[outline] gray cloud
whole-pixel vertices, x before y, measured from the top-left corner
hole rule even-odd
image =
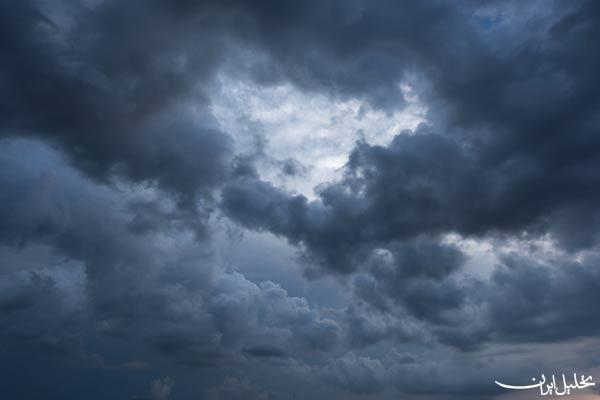
[[[49,15],[41,5],[30,2],[3,5],[3,36],[7,38],[0,50],[5,61],[0,70],[3,99],[0,117],[2,136],[24,135],[41,137],[62,147],[76,167],[105,182],[115,174],[137,181],[156,183],[187,201],[196,194],[207,194],[223,178],[230,149],[229,137],[218,131],[207,110],[201,83],[206,82],[220,57],[219,47],[212,44],[206,34],[186,28],[167,5],[131,3],[124,7],[105,1],[93,7],[62,5],[70,24],[61,24],[59,16]],[[142,30],[137,28],[144,24],[154,28]],[[195,24],[191,16],[186,25]],[[131,24],[135,18],[140,24]]]
[[[357,276],[353,283],[356,296],[367,304],[372,315],[366,321],[359,311],[348,315],[348,321],[354,324],[353,339],[357,344],[365,345],[391,337],[398,341],[438,341],[466,350],[473,350],[488,342],[528,343],[573,340],[579,337],[593,337],[597,335],[600,324],[590,312],[590,305],[596,301],[596,273],[597,253],[593,252],[576,262],[565,256],[555,257],[542,261],[516,254],[503,255],[500,264],[496,265],[489,280],[471,277],[455,277],[440,281],[408,280],[394,284],[394,278],[377,272]]]
[[[123,351],[120,357],[133,357],[141,349],[144,359],[159,356],[180,366],[216,368],[243,363],[243,358],[264,359],[266,349],[279,348],[293,356],[300,358],[336,347],[341,335],[339,324],[301,298],[289,296],[285,290],[271,282],[253,283],[237,272],[223,270],[209,244],[170,222],[158,220],[159,229],[131,230],[131,223],[137,218],[122,193],[93,183],[65,165],[56,154],[45,146],[31,141],[5,143],[0,163],[11,174],[0,174],[0,183],[13,196],[2,196],[2,231],[13,233],[2,237],[2,252],[5,256],[3,275],[6,279],[0,305],[3,314],[0,336],[5,344],[54,357],[66,358],[89,367],[96,367],[93,352],[101,351],[101,343],[112,338],[131,344],[132,349]],[[23,151],[37,155],[34,162],[23,162],[19,156]],[[168,394],[167,386],[162,381],[159,392]],[[85,347],[86,340],[95,344]]]
[[[309,1],[294,3],[266,1],[108,1],[92,2],[0,2],[0,258],[0,348],[8,361],[0,363],[3,372],[14,362],[28,365],[22,378],[8,379],[15,397],[112,398],[120,381],[129,380],[125,395],[149,394],[157,399],[186,398],[201,392],[215,399],[300,397],[331,398],[349,393],[385,397],[391,389],[410,395],[491,397],[499,392],[487,382],[505,369],[529,374],[535,361],[514,355],[496,365],[496,359],[476,360],[494,346],[545,345],[598,337],[600,324],[592,309],[598,298],[599,179],[598,56],[594,49],[599,37],[598,2],[475,2]],[[355,99],[364,107],[391,113],[407,106],[408,88],[427,108],[426,123],[414,130],[401,132],[386,146],[357,142],[338,180],[320,184],[314,200],[291,193],[261,178],[257,160],[266,160],[284,178],[300,179],[309,168],[263,145],[269,133],[256,134],[256,152],[236,155],[233,140],[211,113],[211,94],[220,72],[260,87],[287,84],[334,101]],[[253,282],[237,270],[224,269],[210,239],[229,219],[247,229],[269,233],[297,247],[309,278],[334,276],[343,306],[327,310],[271,281]],[[451,234],[465,240],[488,240],[496,265],[481,266],[482,277],[468,272],[469,250],[445,239]],[[82,389],[90,379],[90,368],[112,383],[93,393]],[[83,379],[71,389],[51,384],[73,373]],[[547,242],[552,249],[539,252],[531,242]],[[514,241],[522,247],[509,254],[501,249]],[[204,375],[193,383],[188,371],[200,371]],[[386,349],[398,345],[401,358]],[[590,355],[585,367],[596,365]]]

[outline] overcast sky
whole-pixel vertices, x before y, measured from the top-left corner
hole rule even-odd
[[[524,386],[543,374],[600,374],[600,1],[534,1],[234,0],[204,1],[182,0],[0,0],[0,397],[4,399],[113,400],[489,399],[502,400],[533,398],[495,385],[494,380]],[[594,391],[579,390],[573,400],[600,398]]]

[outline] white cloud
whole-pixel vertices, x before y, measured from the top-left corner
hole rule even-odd
[[[373,144],[386,145],[398,133],[406,129],[413,129],[424,120],[425,109],[412,94],[409,85],[399,85],[398,94],[407,98],[410,104],[403,110],[389,113],[372,109],[356,99],[342,100],[334,99],[322,94],[306,93],[288,84],[266,87],[252,84],[220,75],[220,92],[213,97],[212,110],[222,128],[234,137],[238,152],[252,151],[257,133],[266,137],[267,154],[274,154],[275,160],[268,160],[259,164],[260,172],[264,178],[310,197],[314,197],[313,188],[319,184],[336,178],[357,140],[361,139]],[[309,168],[306,175],[295,179],[284,178],[280,175],[275,161],[293,158]]]

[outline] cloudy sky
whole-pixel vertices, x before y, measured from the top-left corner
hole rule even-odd
[[[494,381],[520,386],[543,374],[600,374],[600,54],[600,2],[594,1],[238,0],[201,1],[185,0],[0,0],[0,397],[8,399],[240,400],[361,399],[529,399],[538,395],[500,388]],[[600,399],[599,392],[580,390],[571,399]]]

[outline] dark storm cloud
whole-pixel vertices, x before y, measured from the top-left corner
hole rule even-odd
[[[512,309],[511,301],[532,292],[536,284],[554,294],[562,292],[560,283],[567,277],[568,266],[555,271],[543,269],[539,271],[544,280],[537,282],[522,275],[537,270],[527,263],[522,268],[503,273],[499,266],[489,283],[457,274],[466,258],[457,248],[439,242],[440,233],[459,232],[466,236],[495,234],[523,236],[523,231],[532,237],[549,232],[560,239],[562,226],[552,218],[587,205],[597,185],[598,176],[592,175],[538,178],[537,174],[512,165],[490,170],[472,154],[458,145],[455,140],[420,129],[414,135],[400,134],[387,147],[359,144],[349,158],[344,179],[320,189],[320,200],[310,202],[302,196],[291,196],[267,183],[250,178],[242,178],[228,183],[223,190],[223,209],[233,218],[250,229],[267,230],[284,237],[301,248],[305,259],[319,267],[318,272],[346,273],[365,271],[353,279],[353,288],[357,296],[379,312],[414,318],[442,341],[463,348],[470,348],[487,341],[561,340],[571,336],[597,335],[599,323],[592,317],[588,322],[568,323],[577,307],[584,307],[584,295],[571,296],[581,301],[571,309],[538,294],[523,317],[542,322],[533,312],[556,314],[555,319],[541,319],[551,325],[543,331],[557,333],[546,337],[537,323],[530,326],[522,321],[510,325],[511,317],[502,318],[496,308],[503,304]],[[362,346],[391,336],[401,341],[418,337],[418,330],[412,332],[394,319],[366,317],[352,311],[348,316],[352,343]],[[571,189],[552,193],[536,193],[544,187],[553,191],[558,190],[544,180],[562,181]],[[567,287],[576,288],[589,281],[589,277],[570,277]],[[576,271],[594,272],[593,262],[587,262]],[[507,295],[511,300],[505,300],[505,287],[499,283],[507,280],[507,288],[520,291]],[[480,301],[487,312],[470,315]],[[561,334],[563,325],[571,327],[570,333]],[[556,258],[555,263],[563,264],[565,260]]]
[[[579,237],[583,243],[595,243],[597,211],[591,204],[599,199],[600,175],[595,173],[597,167],[585,160],[553,174],[518,160],[491,167],[455,140],[420,128],[413,134],[404,133],[396,136],[389,146],[375,146],[359,143],[348,159],[345,179],[321,188],[319,201],[310,202],[302,196],[290,196],[266,182],[245,178],[229,182],[223,192],[223,207],[230,216],[249,228],[268,230],[304,247],[308,256],[327,269],[340,272],[354,271],[360,262],[364,262],[370,251],[395,241],[411,239],[419,236],[456,232],[466,236],[479,236],[489,234],[551,233],[568,246]],[[585,209],[589,223],[580,220]],[[563,236],[575,229],[579,236]],[[580,231],[572,225],[585,225]]]
[[[225,211],[249,228],[269,230],[305,247],[307,255],[326,268],[335,271],[352,271],[375,246],[389,241],[450,232],[476,236],[499,233],[551,233],[564,246],[572,250],[593,245],[598,238],[598,190],[600,173],[597,108],[600,100],[596,92],[599,58],[588,50],[600,33],[595,22],[599,10],[594,2],[581,2],[566,8],[557,7],[537,18],[533,13],[539,4],[523,10],[510,2],[504,10],[498,3],[472,10],[468,2],[462,10],[453,10],[437,3],[403,4],[403,8],[362,5],[354,9],[354,20],[341,18],[326,27],[336,33],[315,39],[320,32],[319,18],[332,10],[325,6],[309,24],[288,24],[284,31],[319,57],[319,63],[297,62],[297,69],[304,72],[302,76],[319,77],[319,72],[338,71],[327,62],[349,54],[342,64],[360,82],[371,79],[388,84],[394,79],[388,74],[362,69],[361,59],[375,49],[384,47],[386,58],[373,64],[403,72],[409,66],[418,71],[417,90],[432,106],[429,112],[432,127],[420,127],[413,135],[399,134],[389,146],[374,146],[359,142],[350,156],[343,181],[321,187],[319,202],[308,203],[303,197],[292,197],[264,182],[241,180],[231,183],[224,191]],[[286,36],[274,35],[273,44],[266,40],[265,48],[271,49],[274,62],[294,60],[294,52],[273,51]],[[348,85],[356,96],[372,96],[376,83],[359,87]],[[531,26],[523,26],[519,10],[532,19]],[[485,14],[497,18],[496,22],[485,21]],[[309,32],[302,29],[308,25],[315,28]],[[401,24],[407,14],[412,20]],[[403,35],[410,28],[410,37]]]
[[[361,19],[362,5],[332,4],[324,8],[317,2],[283,6],[272,2],[237,3],[187,2],[101,2],[93,6],[64,2],[51,7],[47,4],[27,1],[18,4],[2,3],[2,35],[6,39],[0,49],[3,61],[0,72],[3,97],[0,118],[3,135],[26,135],[43,137],[62,147],[78,167],[95,177],[106,180],[115,173],[137,181],[157,182],[164,188],[182,195],[194,195],[211,189],[223,177],[230,146],[227,136],[219,131],[206,108],[209,101],[206,86],[227,55],[231,42],[238,41],[268,54],[270,63],[287,77],[302,86],[348,95],[367,94],[383,103],[390,86],[380,79],[386,76],[395,81],[396,66],[375,61],[369,54],[364,65],[347,64],[351,69],[333,77],[328,76],[325,64],[335,64],[352,55],[354,49],[346,49],[339,55],[337,49],[349,36],[335,32],[343,26],[330,26],[330,16],[345,15],[350,27],[349,35],[356,36],[367,27],[374,27],[381,15],[372,7],[364,23],[352,24],[356,18]],[[308,63],[296,61],[322,37],[331,38],[332,42],[316,53],[317,58]],[[324,86],[323,82],[333,80],[333,85]],[[378,65],[385,66],[386,71],[379,71]],[[393,101],[401,101],[401,97],[394,96]]]
[[[555,9],[536,18],[534,26],[525,26],[518,15],[506,22],[498,4],[491,4],[476,11],[497,16],[497,22],[483,23],[476,14],[464,20],[464,28],[449,35],[447,46],[419,47],[402,59],[387,60],[400,69],[409,60],[416,63],[427,60],[419,74],[417,91],[430,103],[429,124],[410,132],[402,132],[386,147],[359,142],[349,157],[341,180],[320,186],[317,201],[288,193],[256,178],[247,177],[227,182],[223,191],[223,210],[246,228],[270,231],[297,245],[315,274],[367,272],[353,282],[358,296],[377,309],[403,313],[431,326],[431,330],[441,341],[465,348],[490,340],[534,340],[540,327],[537,323],[521,332],[498,315],[496,294],[503,293],[502,280],[514,291],[528,280],[519,274],[537,270],[532,265],[503,275],[499,266],[489,282],[462,279],[457,272],[464,259],[459,252],[439,243],[442,234],[457,233],[465,237],[514,236],[525,239],[547,235],[568,251],[587,249],[593,252],[598,238],[598,211],[600,168],[597,115],[598,95],[591,88],[596,86],[599,58],[588,49],[599,33],[596,23],[598,6],[588,1],[568,7]],[[543,302],[534,304],[541,314],[556,312],[555,318],[542,318],[556,333],[575,313],[568,307],[561,307],[545,296],[537,296]],[[351,318],[356,327],[364,328],[365,340],[355,334],[354,342],[366,343],[395,331],[401,338],[403,330],[384,328],[368,329],[366,318]],[[591,318],[589,323],[571,323],[573,336],[597,334],[598,322]],[[566,274],[544,281],[550,292],[560,293],[559,284],[567,275],[561,268],[549,274]],[[389,254],[391,268],[369,265],[380,251]],[[466,34],[466,40],[453,57],[444,52],[454,47],[456,35]],[[481,316],[469,314],[480,300],[489,308]],[[441,25],[467,16],[467,9],[452,13]],[[422,253],[411,246],[425,239],[433,245]],[[578,287],[588,280],[571,278],[570,287]],[[537,340],[565,339],[567,335],[541,336]],[[580,270],[593,271],[593,263],[584,263]],[[508,4],[508,11],[520,11],[518,5]],[[523,309],[527,319],[541,320]],[[518,293],[527,294],[531,288],[522,286]],[[563,265],[563,259],[552,261]]]
[[[600,182],[599,55],[594,49],[600,38],[598,2],[523,2],[323,1],[152,1],[0,2],[0,146],[0,256],[0,337],[15,359],[38,360],[44,354],[80,365],[109,366],[117,354],[129,366],[164,358],[183,366],[242,375],[266,371],[262,383],[276,384],[271,364],[298,380],[310,375],[357,394],[378,394],[386,384],[407,393],[490,396],[489,378],[471,358],[436,369],[434,361],[400,358],[391,366],[373,356],[353,353],[382,344],[425,344],[439,357],[443,345],[476,352],[485,343],[549,342],[599,335],[600,323],[590,308],[599,301],[598,251]],[[301,175],[305,167],[278,154],[262,154],[267,147],[258,142],[256,154],[234,154],[232,141],[210,113],[211,85],[221,69],[262,86],[288,82],[310,93],[324,93],[334,100],[359,99],[365,106],[393,112],[407,105],[400,84],[409,84],[427,110],[427,125],[397,135],[389,145],[355,144],[340,180],[320,185],[316,200],[289,193],[260,178],[256,159],[278,160],[283,176]],[[209,241],[208,225],[216,197],[224,215],[248,229],[271,232],[298,247],[313,276],[331,273],[343,277],[350,290],[346,306],[328,313],[270,281],[256,284],[237,271],[223,271]],[[542,237],[557,241],[557,254],[539,261],[525,254],[501,256],[489,279],[469,277],[463,269],[468,255],[442,239],[448,232],[465,237],[528,240]],[[272,391],[233,376],[211,394],[216,398],[274,398]],[[178,396],[179,381],[154,377],[150,394],[158,399]],[[55,387],[47,397],[65,398]]]
[[[484,191],[478,187],[476,170],[453,142],[436,135],[420,134],[415,136],[399,135],[389,148],[377,147],[373,148],[363,143],[351,156],[347,169],[347,177],[344,181],[324,187],[319,193],[320,202],[310,202],[302,196],[290,196],[266,182],[250,178],[242,178],[228,183],[223,190],[223,209],[233,218],[251,229],[266,229],[302,246],[308,259],[316,262],[324,268],[339,272],[352,272],[365,262],[373,250],[389,246],[393,241],[412,238],[422,234],[435,234],[470,224],[460,217],[466,216],[471,220],[474,206],[464,199],[479,199]],[[412,260],[406,260],[406,268],[414,268],[416,273],[427,273],[419,270],[419,265],[411,266]],[[430,273],[436,273],[432,265]]]
[[[80,348],[80,338],[74,333],[84,325],[84,316],[79,307],[70,306],[52,278],[42,271],[18,271],[16,268],[10,271],[4,270],[1,276],[4,281],[2,297],[0,301],[0,311],[2,318],[0,325],[0,338],[3,344],[3,352],[13,349],[28,356],[37,355],[58,359],[81,359],[83,355]],[[14,262],[18,257],[11,258],[9,253],[2,250],[2,255],[6,263]]]
[[[384,311],[393,309],[399,305],[406,308],[413,315],[420,319],[435,320],[441,319],[445,311],[456,308],[462,304],[465,294],[460,286],[450,275],[460,267],[463,257],[461,253],[452,247],[427,243],[428,244],[405,245],[393,250],[389,257],[376,256],[369,264],[369,274],[354,280],[354,288],[360,298]],[[387,303],[391,299],[392,304]]]
[[[202,22],[192,16],[180,20],[184,15],[159,2],[117,4],[104,1],[93,7],[69,4],[56,5],[57,10],[28,1],[17,3],[3,2],[1,16],[3,43],[1,47],[0,86],[2,97],[0,112],[1,134],[5,136],[25,135],[42,137],[61,147],[78,167],[95,177],[106,181],[114,173],[136,181],[155,182],[185,200],[197,194],[206,194],[223,178],[230,148],[230,139],[218,130],[207,111],[202,86],[211,75],[221,56],[221,48],[210,32],[190,28]]]
[[[30,141],[4,143],[0,161],[0,183],[5,190],[0,199],[1,232],[9,234],[0,237],[3,260],[3,289],[0,304],[3,316],[0,333],[5,343],[16,343],[29,349],[40,348],[77,359],[93,356],[76,347],[86,340],[96,341],[111,337],[134,343],[136,347],[144,344],[156,353],[185,366],[218,368],[244,355],[254,358],[284,355],[274,349],[285,349],[296,356],[329,349],[337,345],[341,329],[337,322],[323,315],[301,298],[289,296],[285,290],[272,282],[252,283],[239,273],[223,271],[208,244],[193,238],[169,219],[153,221],[153,229],[131,229],[139,214],[132,212],[124,193],[93,184],[63,164],[60,157],[41,144]],[[45,251],[36,256],[38,247]],[[27,163],[20,158],[26,155]]]
[[[259,81],[263,81],[267,70],[272,81],[287,79],[304,89],[312,91],[322,91],[341,98],[355,97],[364,98],[377,107],[388,109],[398,108],[404,106],[404,99],[397,85],[408,74],[414,72],[417,63],[432,63],[450,57],[471,41],[468,34],[470,30],[458,10],[438,2],[391,2],[336,1],[324,3],[315,0],[291,4],[271,1],[258,1],[250,3],[241,2],[241,10],[248,18],[249,31],[246,38],[247,42],[268,54],[271,65],[260,63],[252,66]],[[444,46],[438,46],[440,38],[445,38]]]
[[[68,25],[42,8],[26,2],[5,9],[3,81],[2,133],[40,135],[60,144],[81,168],[103,179],[115,172],[135,180],[157,182],[181,195],[193,195],[212,188],[225,177],[230,140],[216,129],[207,110],[198,115],[190,111],[190,100],[203,110],[209,100],[205,87],[234,45],[258,49],[282,77],[306,89],[366,99],[377,107],[402,105],[402,93],[393,85],[416,75],[417,91],[434,106],[429,113],[439,134],[457,133],[453,138],[409,139],[399,139],[388,151],[359,146],[350,161],[350,170],[371,169],[380,182],[369,183],[374,202],[378,183],[384,185],[388,168],[400,174],[413,173],[413,188],[386,191],[405,198],[394,210],[416,211],[414,221],[398,221],[400,235],[454,229],[467,234],[506,228],[522,229],[541,219],[582,219],[576,209],[586,205],[590,209],[596,201],[595,182],[598,119],[594,115],[599,101],[595,91],[597,58],[587,47],[599,34],[593,22],[599,8],[592,1],[556,9],[536,18],[531,9],[523,10],[535,21],[536,29],[521,26],[519,15],[503,22],[501,5],[493,4],[478,8],[468,2],[456,7],[436,2],[378,3],[349,2],[282,4],[277,2],[169,3],[157,2],[101,3],[94,7],[62,6]],[[568,226],[564,221],[558,233],[570,247],[590,245],[597,229],[575,235],[560,235]],[[334,185],[322,193],[325,202],[342,209],[340,195]],[[474,212],[466,209],[469,201],[498,192],[497,197],[470,205]],[[430,187],[421,187],[419,173],[432,180]],[[516,45],[509,41],[519,29],[523,30]],[[436,165],[412,173],[431,159]],[[485,22],[484,12],[497,17],[496,22]],[[411,167],[410,151],[420,151]],[[509,3],[505,8],[519,12],[519,6]],[[381,214],[390,213],[388,208],[380,207]]]
[[[494,269],[489,280],[471,277],[450,276],[440,281],[417,279],[399,279],[400,274],[388,266],[375,268],[354,278],[352,285],[356,295],[368,307],[364,310],[352,310],[346,315],[347,323],[353,326],[351,339],[356,345],[363,346],[388,338],[398,341],[439,341],[466,350],[473,350],[488,342],[508,342],[512,343],[549,342],[596,336],[600,333],[600,322],[591,310],[591,305],[598,301],[597,252],[592,252],[576,262],[566,256],[558,256],[542,261],[530,257],[508,254],[501,257],[501,261]]]
[[[128,228],[128,218],[121,213],[127,202],[110,192],[87,182],[75,173],[61,165],[60,157],[35,142],[22,142],[4,146],[1,162],[3,166],[2,185],[8,195],[2,196],[2,232],[9,233],[1,238],[4,245],[19,244],[22,248],[22,254],[26,255],[33,244],[47,245],[56,253],[85,266],[84,282],[72,282],[73,285],[85,285],[81,301],[88,302],[95,315],[94,321],[105,334],[118,335],[127,332],[132,335],[151,315],[180,314],[185,311],[177,306],[177,293],[168,280],[180,274],[187,275],[195,262],[209,258],[201,249],[182,249],[171,258],[160,248],[131,233]],[[191,290],[201,291],[212,271],[207,268],[187,278],[180,290],[185,293]],[[49,260],[25,266],[24,271],[15,270],[16,274],[32,269],[41,268]],[[43,320],[34,315],[30,322],[44,328]],[[29,163],[24,165],[19,159],[19,154],[28,154]],[[71,273],[67,271],[67,282],[74,280]],[[44,315],[42,311],[34,309],[40,317]],[[147,314],[150,308],[154,314]]]
[[[491,278],[490,288],[484,288],[489,300],[489,311],[493,322],[489,334],[493,336],[505,336],[515,341],[536,340],[547,341],[572,338],[582,335],[597,335],[600,328],[600,320],[591,312],[591,305],[598,301],[598,253],[590,253],[577,262],[568,258],[541,262],[513,254],[502,260],[503,264],[495,270]]]

